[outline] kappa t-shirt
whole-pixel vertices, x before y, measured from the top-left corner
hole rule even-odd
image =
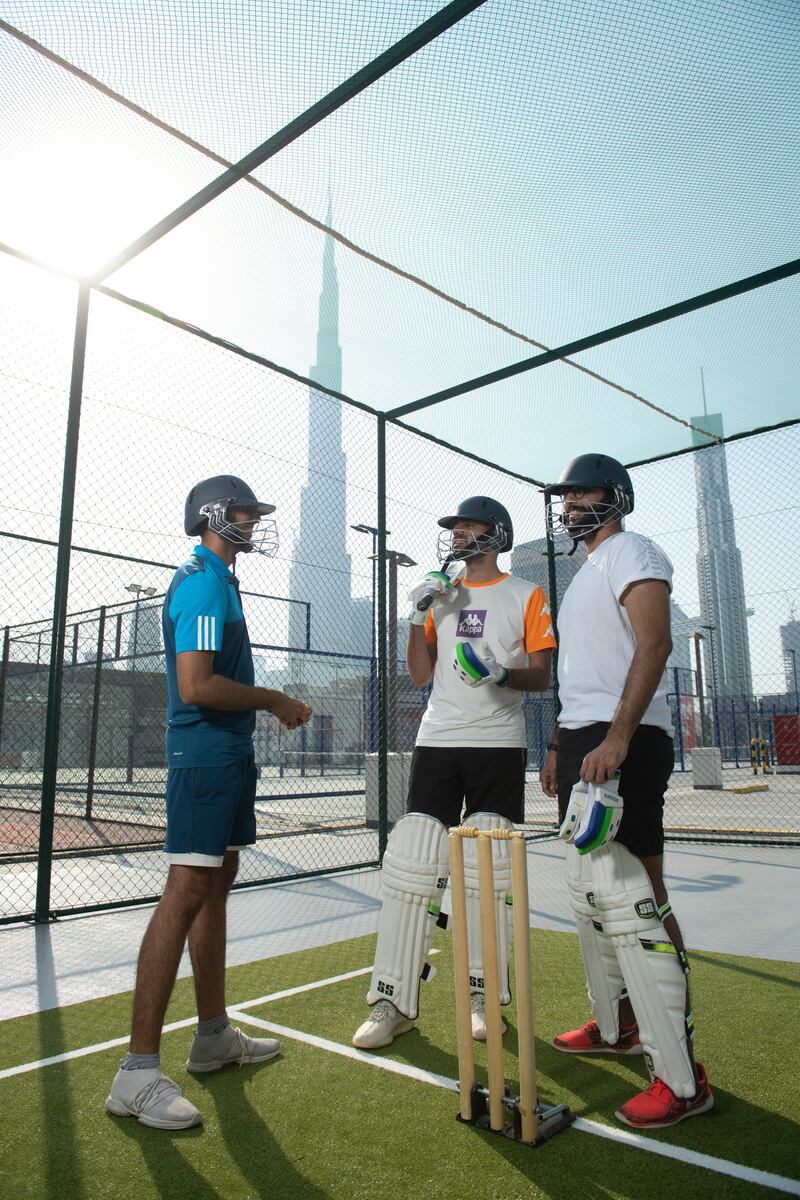
[[[510,669],[528,667],[527,654],[556,647],[549,609],[542,589],[530,582],[504,573],[492,582],[468,585],[463,579],[429,611],[425,629],[426,640],[438,648],[431,695],[415,743],[420,746],[517,748],[526,746],[522,692],[489,684],[474,689],[463,683],[454,667],[456,642],[468,641],[479,655],[489,648],[500,665]]]
[[[637,644],[627,611],[620,600],[631,583],[644,580],[664,580],[671,591],[673,569],[669,558],[653,541],[637,533],[621,531],[603,542],[590,554],[567,588],[558,613],[559,652],[558,667],[559,697],[562,706],[558,721],[564,728],[578,728],[592,723],[612,720],[624,688]],[[671,714],[667,701],[668,687],[665,673],[642,719],[642,724],[657,726],[673,734]]]

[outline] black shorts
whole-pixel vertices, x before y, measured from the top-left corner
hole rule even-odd
[[[474,748],[417,746],[413,753],[410,772],[407,812],[423,813],[435,817],[449,827],[461,824],[462,803],[465,817],[477,812],[489,812],[503,816],[513,823],[521,823],[524,819],[524,792],[527,751],[522,748]]]
[[[663,824],[664,797],[674,764],[673,740],[663,729],[654,726],[640,725],[631,740],[626,758],[621,765],[619,793],[624,802],[622,821],[615,840],[639,857],[663,854],[664,841]],[[603,741],[609,729],[609,722],[600,722],[578,729],[563,729],[559,731],[557,765],[559,820],[563,822],[573,785],[579,780],[583,758]]]

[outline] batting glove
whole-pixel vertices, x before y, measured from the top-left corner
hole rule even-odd
[[[462,681],[472,687],[479,687],[491,682],[500,687],[506,686],[509,678],[508,670],[498,664],[491,650],[487,648],[479,655],[471,644],[465,641],[456,644],[456,653],[453,666]]]
[[[411,625],[424,625],[429,608],[442,596],[453,588],[453,582],[444,571],[430,571],[409,590],[408,598],[412,605],[410,620]]]

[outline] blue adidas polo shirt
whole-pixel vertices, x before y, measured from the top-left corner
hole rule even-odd
[[[177,684],[176,655],[187,651],[214,651],[213,672],[251,687],[254,683],[252,653],[235,577],[220,557],[203,545],[197,545],[189,560],[177,569],[164,600],[162,617],[168,692],[167,761],[170,768],[222,765],[239,760],[253,752],[252,734],[255,727],[255,711],[228,712],[184,704]]]

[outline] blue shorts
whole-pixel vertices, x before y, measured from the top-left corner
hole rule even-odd
[[[227,850],[239,849],[256,841],[255,803],[257,774],[253,754],[231,763],[218,766],[201,766],[172,769],[168,771],[167,792],[167,827],[165,851],[173,864],[219,867]]]

